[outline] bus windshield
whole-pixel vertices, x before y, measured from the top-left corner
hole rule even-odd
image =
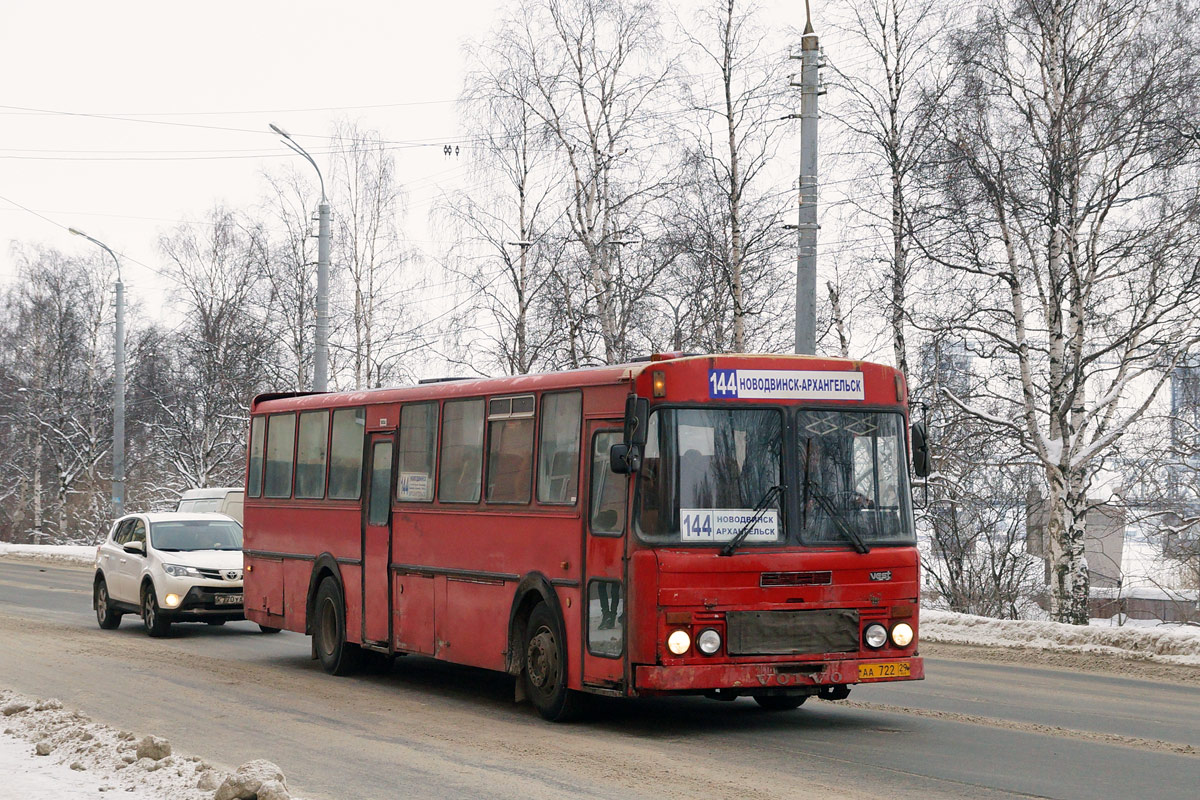
[[[915,541],[908,481],[903,415],[889,412],[804,409],[794,411],[795,436],[784,437],[784,411],[780,409],[658,409],[650,414],[639,486],[635,528],[645,542],[661,545],[721,544],[733,540],[743,528],[750,526],[739,547],[781,544],[848,547],[865,553],[871,546],[911,544]],[[794,477],[784,473],[784,441],[795,454]],[[755,509],[766,499],[765,508],[756,517]],[[784,491],[770,492],[778,484]],[[784,508],[791,510],[785,521]]]
[[[783,416],[778,409],[661,409],[650,414],[641,477],[638,531],[648,542],[697,544],[729,542],[753,519],[753,526],[744,539],[744,544],[775,543],[782,539],[781,493],[755,518],[755,509],[772,487],[782,482],[781,455]]]
[[[800,501],[799,533],[803,543],[852,545],[860,551],[874,543],[911,544],[914,538],[902,415],[895,413],[808,409],[798,413],[797,445],[800,480],[796,492]]]

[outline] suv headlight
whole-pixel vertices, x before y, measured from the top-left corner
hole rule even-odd
[[[199,571],[195,568],[179,565],[167,564],[163,564],[163,569],[166,574],[175,577],[200,577]]]

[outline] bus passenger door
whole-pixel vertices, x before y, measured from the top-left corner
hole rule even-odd
[[[362,642],[386,646],[391,641],[390,618],[391,604],[389,575],[391,544],[391,499],[393,452],[393,437],[389,434],[371,434],[369,442],[368,477],[362,528]]]
[[[626,621],[625,556],[629,476],[613,473],[609,465],[610,447],[622,441],[620,422],[590,423],[588,431],[590,454],[588,505],[586,517],[586,554],[582,629],[583,637],[583,671],[582,682],[586,685],[615,689],[623,686],[625,657]]]

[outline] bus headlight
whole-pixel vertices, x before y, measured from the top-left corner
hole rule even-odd
[[[721,637],[717,630],[709,628],[702,631],[696,638],[696,645],[698,650],[705,655],[712,655],[718,652],[721,646]]]
[[[888,636],[888,632],[884,625],[877,623],[872,623],[865,628],[864,635],[864,641],[869,648],[876,649],[882,648],[886,644]]]
[[[668,636],[667,645],[670,652],[676,655],[683,655],[691,648],[691,639],[689,634],[684,630],[675,630]]]
[[[914,637],[913,631],[910,625],[906,623],[900,623],[893,626],[891,633],[891,639],[895,645],[902,648],[908,646],[912,641]]]

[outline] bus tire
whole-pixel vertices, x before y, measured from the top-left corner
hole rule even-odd
[[[314,602],[313,641],[318,658],[327,673],[340,676],[348,675],[356,671],[361,661],[362,651],[357,645],[347,642],[346,637],[345,610],[339,585],[332,577],[326,577],[318,587]]]
[[[764,710],[773,712],[780,711],[788,711],[797,709],[808,699],[808,695],[769,695],[757,694],[752,697],[758,705]]]
[[[575,718],[578,714],[582,698],[577,691],[570,690],[567,685],[567,663],[565,643],[560,632],[562,627],[546,603],[539,603],[533,608],[526,626],[526,631],[522,679],[525,683],[525,693],[542,717],[549,721],[562,722]]]

